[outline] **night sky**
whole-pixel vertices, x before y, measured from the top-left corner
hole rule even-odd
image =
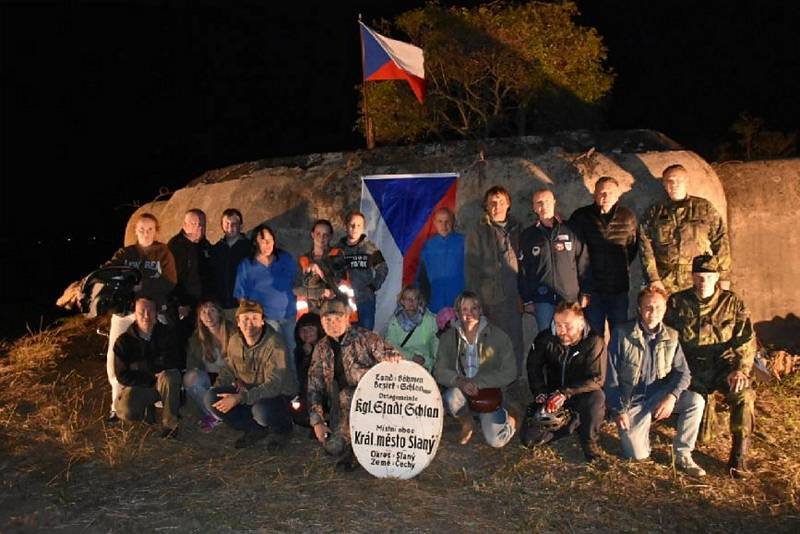
[[[43,280],[39,291],[48,294],[90,269],[117,247],[133,204],[153,200],[162,185],[175,190],[208,169],[266,157],[363,147],[363,140],[353,130],[361,63],[356,18],[360,12],[366,21],[392,17],[423,2],[391,1],[282,2],[278,1],[51,1],[2,2],[1,97],[2,224],[0,232],[3,297],[18,297],[16,278]],[[743,110],[763,118],[770,130],[796,131],[800,124],[800,52],[797,39],[800,10],[796,1],[779,2],[583,0],[580,23],[596,27],[610,50],[608,63],[617,74],[606,118],[607,128],[649,128],[659,130],[713,161],[718,144],[732,138],[729,127]]]

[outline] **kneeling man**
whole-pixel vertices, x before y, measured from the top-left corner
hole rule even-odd
[[[368,329],[350,325],[350,309],[344,300],[336,298],[322,302],[321,308],[321,322],[326,335],[314,348],[308,373],[309,420],[316,438],[328,453],[337,457],[336,467],[351,472],[356,466],[352,449],[349,420],[352,398],[359,381],[372,366],[384,361],[396,363],[402,360],[402,355],[379,335]],[[330,407],[326,414],[326,406]]]
[[[135,322],[114,343],[114,372],[120,387],[114,404],[118,416],[125,420],[137,420],[150,419],[154,413],[154,404],[159,401],[163,402],[162,423],[162,438],[176,438],[178,428],[178,414],[180,403],[181,377],[180,369],[181,353],[177,339],[171,329],[157,321],[156,301],[146,296],[138,296],[135,300]]]
[[[204,399],[207,408],[221,420],[244,433],[233,445],[237,448],[246,448],[271,435],[268,447],[279,448],[287,441],[293,425],[288,403],[298,390],[296,381],[288,365],[288,356],[282,335],[265,323],[262,306],[254,301],[242,300],[237,310],[236,315],[239,332],[231,336],[227,348],[227,366],[221,370],[214,387],[209,390]]]
[[[586,460],[591,462],[601,454],[597,441],[597,433],[605,413],[605,398],[602,388],[605,380],[607,361],[606,347],[603,338],[590,330],[579,303],[564,301],[556,306],[552,327],[544,330],[538,334],[529,353],[527,367],[530,387],[534,400],[534,411],[539,404],[548,413],[556,413],[564,407],[575,413],[570,423],[553,432],[546,431],[537,436],[523,435],[523,443],[527,446],[537,446],[559,439],[576,431]]]
[[[669,417],[673,411],[678,412],[677,431],[673,441],[674,456],[678,467],[693,476],[704,477],[706,472],[693,461],[692,456],[702,417],[705,401],[701,395],[687,389],[690,383],[691,375],[676,331],[662,323],[666,308],[667,292],[652,286],[641,291],[638,298],[638,316],[636,320],[625,323],[614,329],[609,347],[609,362],[605,388],[609,411],[616,421],[624,456],[640,460],[650,456],[649,432],[652,420],[661,420]]]

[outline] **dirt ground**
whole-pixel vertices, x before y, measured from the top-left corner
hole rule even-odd
[[[478,436],[467,446],[457,445],[457,424],[447,419],[437,458],[413,481],[377,480],[362,469],[339,474],[306,429],[297,427],[288,448],[273,454],[261,447],[236,451],[232,445],[239,434],[223,426],[206,435],[199,432],[196,417],[186,409],[178,441],[161,440],[157,428],[141,423],[105,424],[108,397],[104,366],[104,339],[92,333],[99,323],[76,319],[0,348],[0,532],[56,531],[73,532],[229,532],[252,531],[277,532],[400,532],[505,531],[570,533],[596,531],[635,532],[800,532],[800,380],[758,389],[758,424],[747,481],[732,480],[725,468],[730,438],[724,435],[697,451],[695,458],[710,474],[703,480],[691,479],[670,466],[670,425],[657,426],[652,460],[637,463],[620,459],[617,435],[611,424],[605,424],[601,441],[607,455],[591,466],[584,463],[576,439],[569,438],[542,450],[528,451],[515,440],[502,450],[490,449]]]

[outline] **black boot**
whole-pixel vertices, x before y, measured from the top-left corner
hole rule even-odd
[[[590,463],[602,456],[602,452],[597,440],[588,440],[590,441],[581,442],[581,447],[586,461]]]
[[[730,457],[728,464],[729,471],[732,477],[737,478],[744,478],[746,474],[745,458],[749,448],[749,438],[743,436],[739,434],[735,434],[733,437],[733,442]]]

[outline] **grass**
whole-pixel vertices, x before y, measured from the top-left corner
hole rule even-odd
[[[540,450],[526,451],[516,440],[500,451],[488,448],[477,435],[469,446],[457,445],[458,424],[446,419],[443,440],[435,461],[413,481],[376,480],[362,470],[346,475],[335,472],[329,460],[303,428],[295,431],[289,448],[273,455],[260,448],[237,450],[231,446],[239,434],[221,426],[208,436],[196,430],[196,417],[187,409],[178,441],[162,441],[153,427],[140,423],[105,424],[109,398],[105,375],[105,339],[92,333],[101,322],[74,318],[0,348],[0,532],[57,529],[81,531],[182,531],[223,532],[258,530],[273,532],[323,531],[376,532],[484,531],[561,532],[616,531],[797,532],[800,527],[800,376],[794,374],[782,383],[758,389],[756,434],[749,464],[753,475],[744,482],[732,480],[724,470],[730,441],[726,435],[699,450],[695,458],[710,474],[703,480],[694,480],[673,469],[670,454],[671,427],[659,424],[654,434],[654,460],[633,463],[618,457],[619,444],[611,424],[604,425],[601,440],[607,455],[595,465],[585,465],[576,440],[570,438]]]

